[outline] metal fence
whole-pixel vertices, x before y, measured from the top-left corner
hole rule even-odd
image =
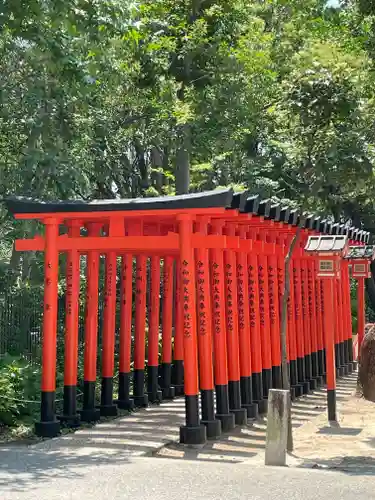
[[[43,293],[41,288],[30,288],[16,291],[12,290],[8,290],[0,292],[0,359],[7,355],[18,357],[21,356],[26,358],[32,362],[39,362],[41,356],[43,313]],[[61,294],[58,301],[58,327],[57,331],[59,344],[61,349],[64,340],[65,316],[65,297]],[[84,324],[85,304],[81,301],[79,313],[79,340],[83,343],[84,335]],[[101,325],[103,308],[101,306],[98,312],[99,316],[99,325]]]

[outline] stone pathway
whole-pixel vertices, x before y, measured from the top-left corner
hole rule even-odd
[[[224,435],[218,440],[209,442],[199,449],[186,448],[178,444],[179,428],[184,422],[184,399],[180,398],[173,401],[150,407],[116,419],[101,422],[91,428],[85,428],[63,436],[28,446],[22,445],[4,445],[0,447],[0,470],[14,471],[25,470],[25,474],[34,469],[41,473],[48,473],[48,457],[62,464],[69,463],[88,464],[126,460],[132,457],[142,457],[149,456],[179,459],[230,462],[243,462],[251,459],[263,464],[266,429],[266,418],[259,420],[241,428],[236,428],[232,433]],[[315,432],[315,420],[323,425],[326,421],[326,402],[324,389],[298,399],[293,405],[293,426],[295,430],[296,453],[300,453],[300,459],[315,459],[314,453],[308,455],[311,432]],[[349,398],[355,387],[356,374],[339,381],[338,388],[339,411],[343,401]],[[327,436],[322,434],[317,437],[316,441],[327,442]],[[336,436],[339,441],[343,436]]]

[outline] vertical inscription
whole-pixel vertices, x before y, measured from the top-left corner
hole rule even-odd
[[[198,295],[198,317],[199,333],[201,336],[205,336],[207,332],[207,328],[206,305],[206,299],[204,290],[205,282],[205,269],[204,265],[202,261],[198,261],[197,266],[197,273]]]
[[[245,317],[244,306],[245,308],[244,299],[244,266],[239,263],[237,266],[237,277],[238,299],[238,309],[239,329],[242,330],[245,328]]]
[[[227,312],[227,329],[229,333],[232,333],[234,328],[233,319],[233,270],[231,264],[227,263],[225,267],[226,288]]]
[[[190,299],[188,287],[190,283],[190,279],[189,264],[185,259],[182,263],[182,273],[183,295],[183,308],[184,312],[183,317],[183,330],[185,338],[191,338],[191,316],[189,312],[190,306]]]

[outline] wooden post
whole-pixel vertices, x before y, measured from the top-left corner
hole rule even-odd
[[[45,276],[44,287],[43,341],[42,348],[42,370],[41,393],[41,421],[35,424],[35,431],[38,436],[45,437],[53,437],[59,434],[60,428],[60,424],[55,415],[56,366],[57,326],[58,273],[58,256],[57,241],[59,225],[56,219],[51,218],[45,221],[45,253],[44,272]]]

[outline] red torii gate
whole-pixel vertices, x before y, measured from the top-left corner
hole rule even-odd
[[[87,297],[86,301],[84,401],[81,420],[96,421],[100,415],[116,415],[117,407],[129,409],[181,394],[184,379],[186,403],[186,425],[181,430],[181,441],[187,443],[203,443],[206,437],[215,437],[252,417],[265,411],[269,388],[281,386],[279,307],[284,281],[284,256],[299,223],[298,211],[241,193],[234,195],[230,190],[184,196],[133,200],[43,203],[22,199],[9,199],[6,204],[18,219],[37,219],[45,224],[45,237],[16,241],[16,250],[45,251],[45,291],[41,422],[35,426],[39,435],[56,435],[60,428],[54,411],[55,387],[58,252],[67,252],[67,273],[64,402],[63,420],[73,426],[79,423],[76,405],[79,269],[79,254],[87,254]],[[293,396],[313,389],[320,384],[324,375],[324,333],[320,286],[314,275],[316,261],[302,252],[308,235],[332,231],[332,225],[313,216],[309,216],[291,265],[294,279],[288,306],[288,357]],[[105,300],[101,404],[99,410],[95,406],[97,339],[98,273],[100,253],[106,253]],[[116,297],[116,255],[122,255],[121,277],[119,399],[113,402],[114,342]],[[348,297],[349,279],[347,275],[336,317],[335,328],[342,368],[349,367],[351,334],[339,320],[345,304],[350,314]],[[134,382],[133,399],[130,395],[132,280],[133,255],[137,258],[136,277]],[[158,365],[160,257],[164,258],[163,295],[161,395],[158,382]],[[151,299],[149,305],[148,384],[145,392],[146,265],[151,257]],[[178,270],[175,303],[174,357],[172,365],[173,262]],[[68,225],[68,235],[58,235],[60,224]],[[199,388],[202,396],[202,422],[199,418]],[[88,236],[80,236],[82,227],[87,228]],[[216,415],[214,407],[214,389],[216,393]],[[349,231],[340,225],[339,231]]]

